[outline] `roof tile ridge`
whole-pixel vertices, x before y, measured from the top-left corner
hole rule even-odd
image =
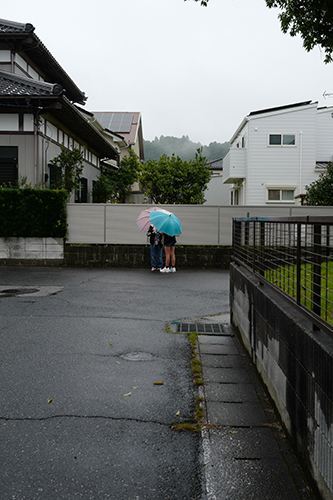
[[[0,78],[12,81],[29,87],[33,87],[46,90],[49,90],[51,94],[63,94],[65,91],[60,84],[55,83],[44,82],[27,77],[20,75],[1,70],[0,71]]]

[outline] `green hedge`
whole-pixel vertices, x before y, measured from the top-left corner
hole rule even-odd
[[[67,214],[66,210],[67,194],[65,190],[35,189],[28,187],[15,189],[9,188],[0,188],[0,237],[65,237],[67,230]]]

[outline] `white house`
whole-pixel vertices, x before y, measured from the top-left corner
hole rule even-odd
[[[252,112],[244,118],[230,140],[230,149],[223,161],[223,183],[230,186],[228,205],[300,204],[307,185],[318,178],[320,172],[325,171],[327,163],[333,159],[333,107],[318,108],[318,102],[307,101],[289,105],[256,111]]]

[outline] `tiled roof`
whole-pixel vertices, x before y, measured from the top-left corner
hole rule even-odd
[[[207,162],[207,166],[208,164],[210,168],[212,170],[223,170],[223,157]]]
[[[34,28],[32,24],[28,23],[29,24],[24,24],[11,21],[0,19],[0,32],[3,33],[19,33],[30,32],[34,31]]]
[[[4,71],[0,71],[0,96],[40,96],[61,95],[63,92],[63,88],[58,84],[53,84],[37,81],[30,78],[20,76]]]
[[[65,124],[69,130],[76,134],[89,144],[93,146],[103,157],[108,158],[117,159],[118,153],[116,150],[103,136],[91,122],[68,100],[64,94],[63,89],[59,84],[52,84],[38,81],[0,70],[0,109],[4,112],[3,106],[8,106],[8,109],[13,106],[21,106],[25,108],[30,107],[31,110],[38,109],[41,116],[46,112],[52,114],[60,122]]]
[[[48,50],[34,32],[35,29],[33,25],[29,23],[26,24],[0,19],[0,42],[13,43],[15,48],[15,42],[18,41],[21,52],[26,52],[29,57],[36,65],[45,74],[48,81],[60,84],[66,91],[66,95],[70,101],[82,104],[85,104],[86,98],[85,93],[81,91]]]

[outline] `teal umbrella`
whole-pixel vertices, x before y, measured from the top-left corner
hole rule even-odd
[[[167,213],[160,211],[154,211],[150,213],[150,221],[155,227],[158,231],[169,235],[174,236],[182,233],[182,225],[179,219],[172,213]]]

